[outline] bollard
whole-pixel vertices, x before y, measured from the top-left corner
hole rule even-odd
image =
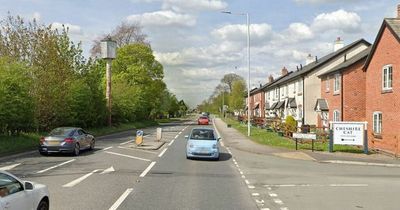
[[[136,138],[135,141],[136,145],[141,145],[143,142],[143,131],[141,130],[137,130],[136,134]]]
[[[162,139],[162,128],[157,128],[156,136],[156,140],[159,141]]]

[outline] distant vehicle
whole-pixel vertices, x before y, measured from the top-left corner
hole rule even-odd
[[[220,155],[219,152],[219,142],[220,138],[217,138],[213,129],[207,128],[196,128],[192,130],[190,135],[184,137],[187,139],[186,150],[186,155],[187,159],[196,158],[201,158],[219,160]]]
[[[0,210],[49,210],[49,195],[48,188],[44,185],[26,181],[21,180],[15,176],[9,173],[4,171],[0,171]]]
[[[198,125],[209,125],[209,118],[205,116],[200,116],[198,119]]]
[[[51,153],[71,153],[76,156],[80,155],[80,151],[84,149],[88,149],[93,150],[95,146],[95,137],[84,130],[80,128],[72,127],[60,127],[54,129],[50,132],[48,136],[40,138],[39,152],[44,155]]]
[[[208,112],[202,112],[202,116],[206,116],[209,117],[210,113]]]

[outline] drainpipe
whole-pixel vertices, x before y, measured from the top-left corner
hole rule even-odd
[[[341,96],[341,121],[344,121],[344,109],[343,104],[344,106],[343,97],[344,99],[343,92],[344,94],[343,87],[343,75],[341,71],[340,75],[341,79],[341,88],[340,92]]]
[[[305,123],[305,88],[304,75],[302,78],[302,83],[303,87],[302,88],[303,104],[303,112],[302,123],[303,127]]]

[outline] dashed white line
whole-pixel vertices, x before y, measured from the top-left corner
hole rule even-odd
[[[128,188],[118,199],[109,209],[110,210],[116,210],[128,196],[133,190],[133,188]]]
[[[133,142],[133,140],[131,140],[127,141],[119,144],[122,145],[123,145]]]
[[[256,187],[252,185],[248,185],[249,190],[250,189],[254,189]]]
[[[261,210],[271,210],[268,208],[261,208]]]
[[[182,134],[182,131],[178,133],[179,135]]]
[[[241,171],[238,172],[242,175],[243,175],[243,172]]]
[[[279,196],[275,193],[269,193],[269,196],[272,197],[276,197]]]
[[[106,152],[106,153],[115,155],[129,158],[134,159],[146,161],[150,162],[151,160],[138,157],[128,155],[112,152]]]
[[[264,204],[264,200],[260,200],[256,199],[256,201],[255,199],[256,203],[260,204]]]
[[[248,185],[251,183],[247,180],[245,180],[245,183]]]
[[[170,146],[174,143],[174,139],[172,140],[171,141],[168,145],[169,146]]]
[[[162,157],[167,150],[169,148],[165,148],[158,156],[158,157]]]
[[[279,209],[281,210],[290,210],[286,207],[282,207],[282,208]]]
[[[175,138],[176,139],[180,136],[178,135],[176,135]]]
[[[275,185],[263,185],[266,187],[269,189],[271,188],[269,187],[366,187],[369,185],[367,184],[325,184],[327,185],[321,184],[279,184]]]
[[[280,205],[283,205],[283,201],[279,199],[273,199],[274,202]]]
[[[7,166],[1,167],[0,170],[1,170],[5,171],[10,170],[20,165],[22,163],[19,163],[15,164]]]
[[[240,176],[244,179],[246,178],[245,175]]]
[[[138,149],[126,147],[118,146],[118,148],[123,149],[132,150],[142,152],[144,153],[157,154],[157,152],[149,151],[141,149]]]
[[[261,195],[258,193],[252,193],[252,196],[256,197]]]
[[[101,150],[105,151],[110,149],[114,147],[111,146],[109,147],[107,147]]]
[[[78,184],[93,174],[99,170],[97,169],[95,170],[94,170],[91,172],[79,178],[68,183],[62,186],[65,187],[72,187]]]
[[[151,162],[153,163],[149,163],[151,164],[141,173],[139,177],[145,177],[146,175],[156,163],[157,162]]]
[[[328,186],[335,187],[365,187],[369,185],[367,184],[331,184]]]
[[[36,172],[37,173],[39,174],[50,170],[61,166],[67,164],[76,160],[77,159],[72,159],[67,161],[66,161],[62,163],[56,165],[40,171]]]

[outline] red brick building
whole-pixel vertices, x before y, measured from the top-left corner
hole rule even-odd
[[[366,73],[363,69],[366,59],[371,50],[371,46],[351,58],[347,60],[346,55],[343,56],[344,62],[331,70],[320,75],[321,81],[321,99],[318,99],[316,103],[315,110],[319,113],[318,118],[318,127],[329,127],[329,121],[366,121],[366,115],[365,111],[366,103]]]
[[[384,19],[373,46],[371,52],[366,61],[364,68],[366,72],[366,118],[368,122],[368,131],[369,147],[375,149],[398,155],[400,154],[400,65],[400,4],[398,7],[398,17]]]
[[[256,88],[258,89],[253,89],[250,93],[250,101],[251,113],[251,117],[260,117],[264,118],[265,116],[265,95],[261,88]]]

